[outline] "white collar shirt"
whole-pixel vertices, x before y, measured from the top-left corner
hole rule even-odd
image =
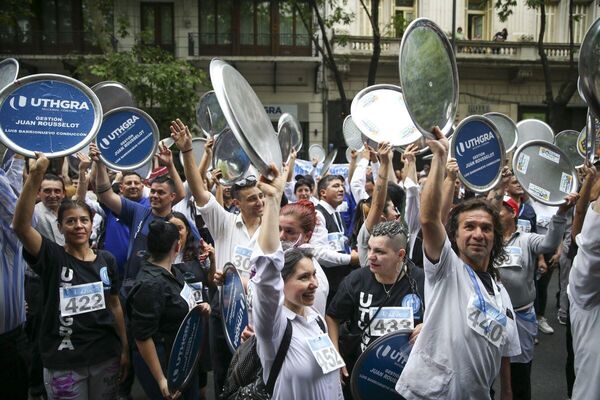
[[[318,322],[319,313],[310,307],[305,307],[305,316],[299,316],[284,306],[284,283],[281,273],[284,262],[284,256],[281,247],[274,253],[265,255],[257,244],[255,245],[251,263],[256,269],[256,273],[252,280],[254,285],[252,292],[253,319],[257,342],[257,351],[263,366],[263,380],[267,380],[278,349],[283,337],[288,318],[292,321],[293,331],[290,345],[274,388],[272,400],[304,399],[319,400],[339,400],[343,399],[339,369],[324,374],[311,352],[308,343],[308,339],[323,334]]]
[[[243,277],[249,277],[249,268],[242,268],[236,255],[236,249],[243,248],[249,252],[251,251],[260,231],[260,226],[251,237],[240,214],[234,214],[226,211],[216,200],[214,196],[210,193],[210,200],[202,207],[197,207],[197,210],[203,218],[208,229],[215,242],[215,249],[216,267],[217,271],[222,271],[224,266],[228,262],[232,262],[236,267]],[[248,255],[247,259],[249,264],[250,256]]]

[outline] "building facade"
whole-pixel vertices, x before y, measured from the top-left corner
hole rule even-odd
[[[246,78],[257,93],[274,124],[282,113],[288,112],[298,117],[304,132],[304,142],[344,147],[341,131],[340,98],[332,77],[311,40],[317,23],[306,2],[294,8],[286,0],[197,0],[147,1],[124,0],[113,2],[101,18],[112,33],[106,38],[117,51],[126,51],[133,46],[136,35],[143,31],[151,32],[149,42],[207,70],[212,58],[219,57],[234,65]],[[469,115],[494,111],[506,113],[516,121],[529,117],[546,118],[544,79],[535,42],[539,30],[540,14],[519,2],[506,22],[499,21],[491,0],[381,0],[379,7],[382,50],[376,82],[399,84],[398,68],[399,38],[409,22],[418,17],[431,18],[451,37],[453,25],[462,32],[456,33],[456,55],[459,69],[460,91],[458,121]],[[13,23],[0,27],[0,56],[18,58],[24,75],[42,72],[72,74],[76,57],[100,52],[93,39],[91,26],[99,17],[90,14],[89,0],[33,0],[31,12],[15,16]],[[337,25],[329,32],[343,77],[345,91],[349,100],[367,84],[367,74],[372,48],[371,23],[359,0],[347,0],[344,8],[355,16],[348,25]],[[546,6],[546,43],[555,96],[560,85],[569,76],[568,13],[569,0],[550,0]],[[574,15],[575,62],[578,56],[577,49],[589,25],[598,18],[599,8],[591,1],[574,0]],[[569,103],[569,123],[574,130],[583,127],[586,107],[576,93]],[[493,41],[494,35],[504,28],[508,31],[507,41]],[[123,38],[118,35],[121,26],[126,26],[130,34]],[[320,12],[326,17],[331,11],[328,0]],[[343,44],[336,38],[343,35],[348,39]],[[363,1],[370,8],[370,0]]]

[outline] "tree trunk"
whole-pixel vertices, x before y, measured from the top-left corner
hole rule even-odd
[[[371,8],[370,17],[373,34],[372,38],[373,50],[369,66],[367,86],[375,85],[378,64],[381,52],[381,36],[378,23],[379,21],[379,6],[380,0],[371,0]]]
[[[323,19],[319,11],[316,0],[309,0],[308,3],[314,12],[320,29],[323,42],[326,52],[326,56],[328,59],[328,67],[334,75],[334,79],[339,93],[342,108],[343,118],[349,114],[348,103],[345,91],[343,84],[343,80],[334,57],[334,55],[327,33],[326,27]]]

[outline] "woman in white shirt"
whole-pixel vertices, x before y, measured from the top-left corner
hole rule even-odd
[[[336,363],[337,358],[341,359],[337,353],[330,353],[332,357],[326,360],[320,356],[323,352],[335,351],[326,333],[326,327],[318,313],[312,308],[318,286],[315,267],[307,250],[295,248],[288,250],[284,255],[279,238],[279,209],[284,186],[286,173],[280,174],[274,166],[271,171],[276,178],[269,183],[262,177],[259,187],[264,194],[265,205],[259,237],[255,247],[251,263],[256,267],[256,273],[253,279],[254,287],[252,295],[254,329],[257,341],[257,349],[263,368],[263,378],[266,383],[284,334],[288,319],[291,320],[293,331],[289,348],[275,384],[272,399],[343,399],[338,369],[343,366]],[[318,348],[314,354],[311,348],[311,343],[313,348]]]

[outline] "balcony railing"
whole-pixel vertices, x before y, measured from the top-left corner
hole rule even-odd
[[[231,33],[196,33],[188,33],[188,56],[192,57],[197,56],[227,55],[258,56],[311,56],[311,44],[309,35],[294,34],[288,34],[272,35],[271,33],[249,34],[240,34],[235,36]]]
[[[75,54],[98,54],[102,51],[91,39],[93,33],[84,31],[38,31],[14,32],[0,30],[0,54],[31,55],[52,55]],[[118,41],[113,35],[109,35],[108,40],[113,49],[117,48]]]
[[[458,60],[481,59],[503,59],[519,61],[538,61],[539,57],[536,42],[502,42],[460,40],[456,42],[456,55]],[[370,57],[373,50],[372,37],[349,36],[343,39],[334,37],[335,53],[352,57]],[[569,45],[562,43],[544,43],[545,50],[549,60],[560,62],[569,60]],[[381,57],[398,57],[400,45],[400,39],[394,38],[381,38]],[[578,58],[580,44],[576,44],[574,48],[574,57]]]

